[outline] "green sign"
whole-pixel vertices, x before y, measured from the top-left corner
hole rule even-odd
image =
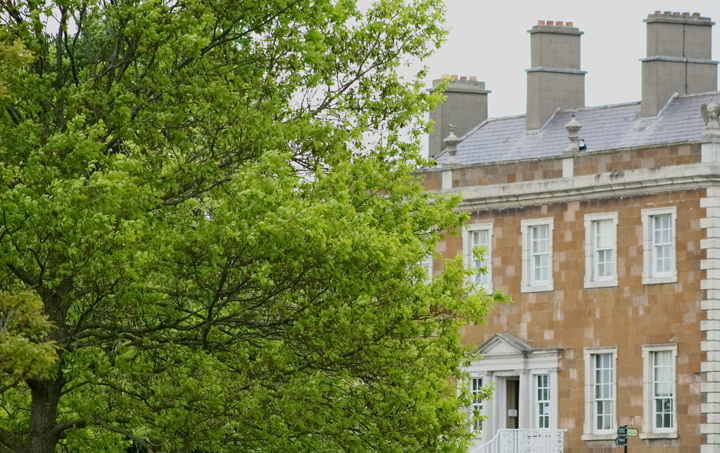
[[[637,437],[638,435],[638,430],[634,428],[627,428],[627,436],[633,437]]]
[[[625,437],[617,437],[615,440],[616,445],[620,446],[627,445],[627,438]]]

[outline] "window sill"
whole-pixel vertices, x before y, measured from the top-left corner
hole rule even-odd
[[[580,437],[584,441],[605,441],[610,440],[615,441],[613,440],[617,437],[616,433],[612,432],[614,433],[600,434],[584,434]]]
[[[639,433],[638,437],[642,439],[678,439],[678,432],[651,432],[649,433]]]
[[[584,288],[588,289],[589,288],[615,287],[619,286],[618,278],[615,278],[611,280],[597,281],[584,281]]]
[[[521,284],[521,293],[541,292],[545,292],[554,291],[554,285],[552,281],[551,283],[544,285],[531,285]]]
[[[642,283],[647,285],[648,284],[658,284],[673,283],[677,283],[677,274],[675,273],[674,275],[663,277],[651,277],[643,276]]]

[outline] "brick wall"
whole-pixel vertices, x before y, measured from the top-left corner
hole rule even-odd
[[[701,162],[701,145],[682,145],[678,146],[636,150],[632,152],[622,152],[607,154],[589,154],[575,159],[574,171],[577,176],[611,172],[624,171],[645,168],[654,168],[677,165],[681,165]]]
[[[492,221],[494,228],[492,265],[494,287],[512,295],[514,304],[494,307],[485,326],[466,326],[464,341],[479,345],[497,332],[509,332],[538,348],[555,347],[564,348],[559,375],[559,427],[567,429],[565,447],[568,453],[592,450],[614,450],[614,443],[606,441],[582,442],[584,415],[584,369],[583,348],[593,346],[617,346],[617,405],[618,423],[641,427],[643,414],[643,394],[642,345],[675,342],[678,346],[677,369],[677,403],[679,438],[670,440],[645,440],[631,438],[629,444],[631,451],[643,447],[659,452],[699,452],[701,442],[700,425],[703,421],[700,411],[701,320],[705,318],[699,304],[706,296],[699,286],[705,272],[700,269],[700,260],[705,257],[699,243],[706,233],[700,229],[700,219],[706,215],[699,202],[705,191],[698,190],[648,196],[585,202],[573,202],[524,208],[497,210],[472,214],[471,223]],[[677,206],[676,242],[678,283],[647,285],[642,284],[643,263],[641,209]],[[618,287],[584,289],[585,260],[584,239],[585,235],[584,214],[619,212],[617,268],[619,281]],[[554,217],[553,256],[554,292],[521,293],[521,219]],[[691,146],[646,151],[639,160],[644,165],[654,165],[661,161],[694,159],[700,150]],[[633,162],[619,155],[588,156],[587,168],[623,168]],[[448,258],[462,252],[462,239],[451,237],[438,246],[438,252]],[[435,270],[441,271],[441,263],[436,259]]]

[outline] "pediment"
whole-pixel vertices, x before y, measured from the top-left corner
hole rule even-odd
[[[508,333],[500,333],[494,335],[478,348],[478,351],[484,356],[499,356],[508,355],[525,354],[533,349],[522,340]]]

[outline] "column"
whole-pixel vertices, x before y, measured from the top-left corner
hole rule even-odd
[[[530,380],[528,370],[524,369],[517,371],[519,378],[518,425],[518,429],[528,429],[532,428],[530,421],[530,415],[532,411],[532,393],[530,388],[532,384],[531,379]]]

